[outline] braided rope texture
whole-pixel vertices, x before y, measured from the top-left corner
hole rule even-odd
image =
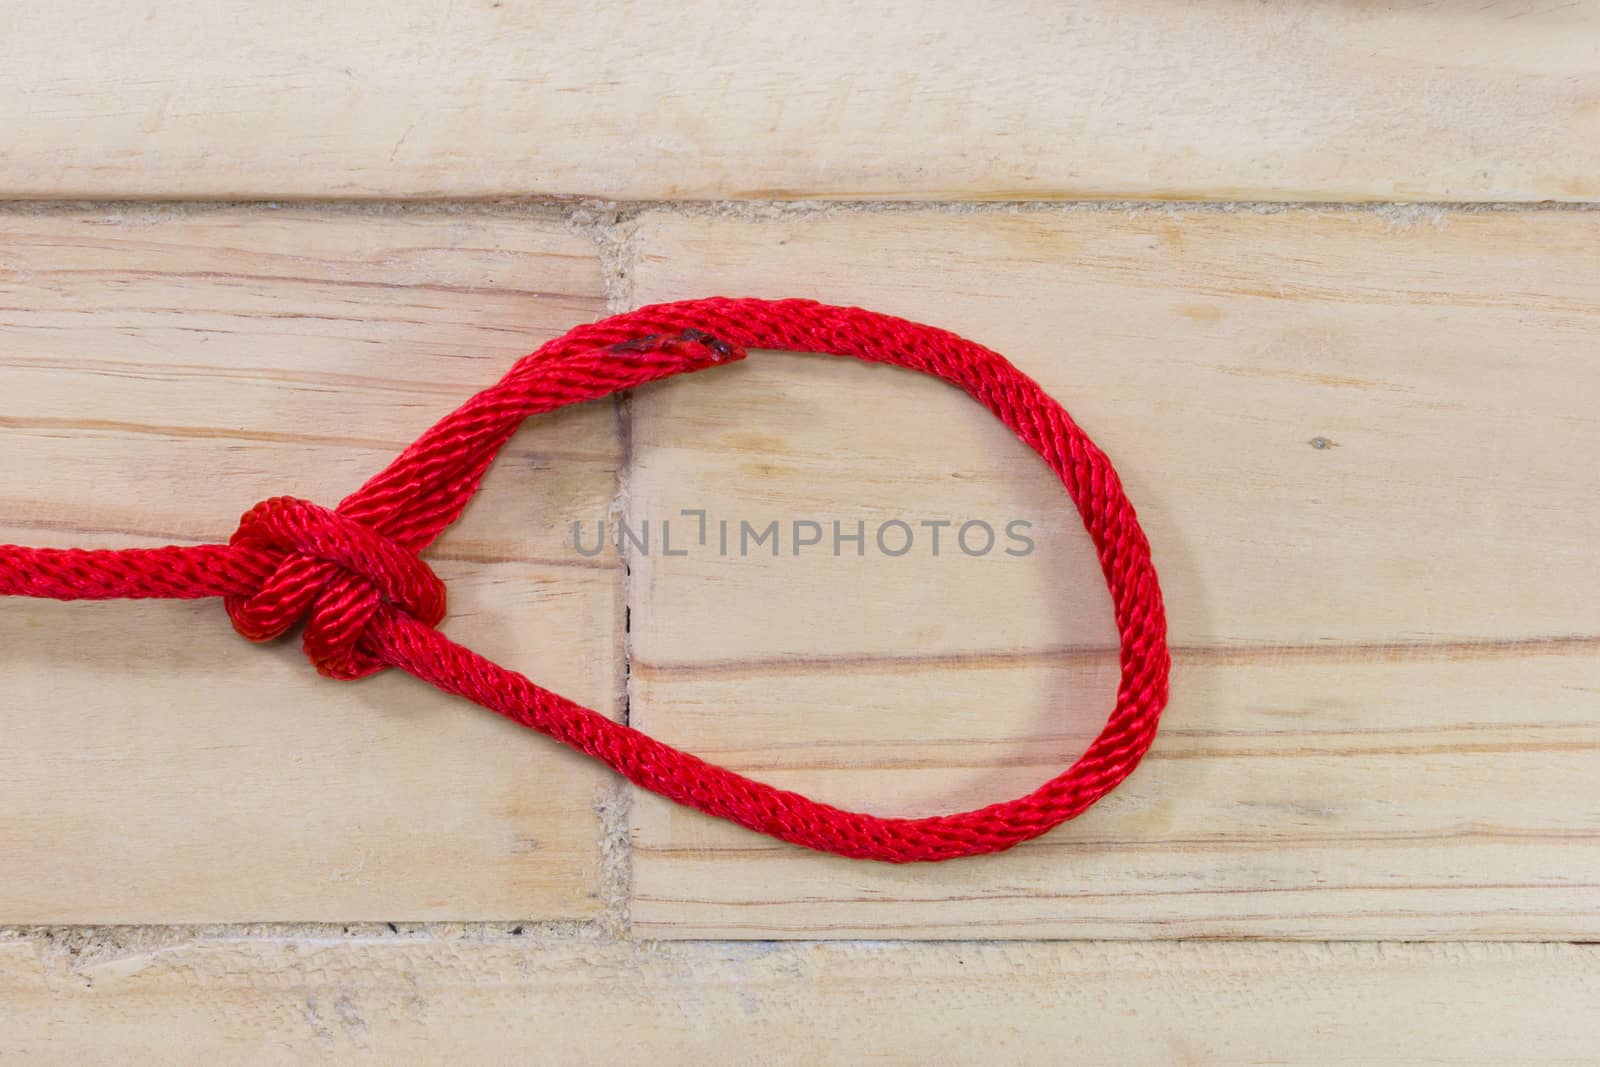
[[[255,642],[277,638],[302,621],[305,654],[324,676],[350,680],[397,666],[447,693],[464,697],[604,762],[636,785],[707,813],[801,846],[849,857],[892,862],[935,861],[1002,851],[1077,816],[1127,777],[1150,747],[1168,694],[1169,657],[1163,603],[1148,544],[1111,463],[1053,398],[996,352],[940,329],[873,312],[806,301],[715,298],[654,305],[578,327],[517,362],[504,378],[441,420],[383,470],[333,509],[285,496],[264,501],[246,512],[229,543],[125,550],[44,549],[0,544],[0,595],[72,599],[221,597],[236,631]],[[418,554],[461,514],[494,457],[525,418],[676,375],[740,360],[753,348],[823,353],[900,366],[944,379],[978,400],[1046,461],[1078,507],[1108,583],[1121,645],[1119,694],[1105,727],[1076,763],[1026,796],[970,811],[922,818],[886,818],[841,809],[764,784],[686,753],[564,698],[450,640],[436,628],[445,616],[445,587]]]

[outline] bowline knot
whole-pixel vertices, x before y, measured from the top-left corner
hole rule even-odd
[[[243,516],[229,545],[259,555],[267,573],[259,589],[248,595],[228,596],[224,604],[236,631],[253,642],[278,638],[303,618],[306,623],[303,639],[304,652],[322,675],[341,679],[353,679],[376,673],[386,666],[361,640],[371,620],[387,606],[401,610],[432,627],[444,618],[446,602],[445,585],[423,560],[383,534],[341,513],[298,498],[278,497],[260,502]]]

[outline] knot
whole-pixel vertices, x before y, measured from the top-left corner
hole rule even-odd
[[[351,680],[381,671],[386,665],[362,645],[362,637],[374,616],[387,604],[404,611],[430,626],[436,626],[445,614],[445,586],[424,561],[383,534],[340,513],[298,498],[278,497],[261,502],[244,515],[229,545],[254,551],[264,556],[270,572],[256,593],[226,597],[225,606],[236,631],[252,641],[266,641],[281,636],[303,617],[307,623],[302,642],[307,656],[323,676]]]

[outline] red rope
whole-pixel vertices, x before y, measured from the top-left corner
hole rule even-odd
[[[229,544],[93,551],[0,546],[0,594],[75,599],[222,597],[235,629],[253,641],[273,639],[304,619],[304,651],[322,674],[349,680],[394,666],[591,755],[645,789],[786,841],[845,856],[896,862],[938,860],[1001,851],[1078,815],[1130,774],[1150,745],[1168,692],[1169,661],[1162,601],[1148,545],[1111,464],[1055,400],[998,354],[946,331],[867,311],[802,301],[715,298],[647,307],[576,328],[516,363],[505,377],[435,425],[385,469],[332,510],[289,497],[268,500],[247,511]],[[525,417],[737,359],[756,347],[832,354],[907,367],[954,383],[983,404],[1049,463],[1079,508],[1108,583],[1121,642],[1121,680],[1115,707],[1101,733],[1073,766],[1025,797],[962,813],[917,819],[883,818],[832,807],[709,764],[549,691],[449,640],[435,628],[446,612],[444,586],[418,554],[459,516],[497,452]]]

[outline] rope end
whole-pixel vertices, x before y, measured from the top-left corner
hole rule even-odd
[[[651,334],[618,342],[610,346],[610,351],[621,354],[647,354],[676,356],[685,359],[691,364],[687,369],[697,369],[734,362],[746,358],[747,353],[744,348],[699,329],[690,327],[674,335]]]

